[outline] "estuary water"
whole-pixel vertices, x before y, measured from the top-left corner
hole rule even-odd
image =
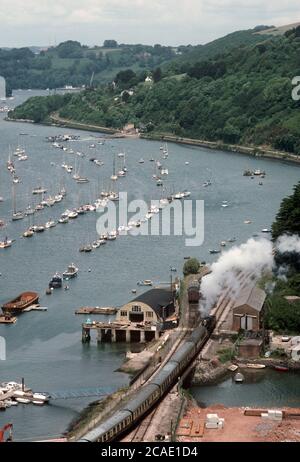
[[[161,160],[160,142],[137,139],[108,139],[102,144],[98,144],[101,134],[55,127],[5,121],[1,113],[0,120],[0,195],[4,199],[0,206],[0,219],[8,223],[0,233],[1,239],[7,236],[16,240],[10,249],[0,250],[0,305],[24,291],[31,290],[39,292],[41,305],[48,307],[48,311],[24,313],[13,326],[0,325],[0,335],[6,339],[7,361],[0,361],[0,381],[20,381],[24,376],[26,384],[36,391],[53,391],[102,387],[105,394],[128,384],[128,376],[117,371],[124,359],[128,346],[124,345],[97,344],[94,335],[89,346],[81,344],[81,323],[86,319],[73,313],[79,306],[119,306],[133,298],[131,291],[135,287],[139,293],[144,290],[136,285],[140,279],[151,279],[154,283],[170,281],[170,266],[176,267],[180,275],[185,256],[195,256],[204,261],[214,261],[208,249],[218,248],[220,241],[236,236],[239,245],[255,233],[261,235],[261,229],[270,227],[283,197],[291,193],[293,186],[299,179],[300,167],[290,164],[201,148],[170,144],[168,160]],[[61,202],[34,215],[34,224],[43,224],[50,219],[57,220],[62,212],[93,200],[112,174],[114,155],[118,163],[118,153],[126,151],[127,176],[116,181],[118,190],[128,192],[129,200],[142,198],[148,201],[161,198],[161,190],[151,178],[155,168],[149,158],[159,159],[170,170],[165,184],[169,191],[190,190],[192,199],[205,200],[205,237],[203,245],[196,247],[185,247],[185,236],[123,236],[88,254],[79,253],[79,247],[97,238],[96,229],[97,213],[89,213],[27,239],[19,238],[29,224],[28,219],[11,222],[12,200],[11,177],[6,167],[10,145],[13,152],[18,144],[25,146],[29,160],[22,162],[14,158],[17,174],[22,182],[15,186],[17,209],[22,210],[36,200],[31,192],[33,188],[41,185],[47,188],[49,195],[57,193],[63,181],[68,196]],[[18,405],[0,414],[0,426],[9,421],[14,423],[14,439],[19,440],[30,440],[59,435],[87,404],[96,398],[55,400],[48,406]],[[68,282],[70,291],[57,290],[50,296],[44,295],[50,279],[56,271],[63,272],[72,261],[79,267],[78,278]],[[53,147],[44,137],[67,133],[77,134],[81,139],[64,144],[70,149],[84,153],[86,157],[80,157]],[[78,184],[61,167],[62,162],[75,166],[75,159],[81,175],[89,177],[90,183]],[[242,177],[245,168],[266,170],[266,176],[261,187],[259,180]],[[28,97],[46,93],[41,91],[15,91],[12,104],[17,105]],[[90,156],[101,159],[105,164],[100,167],[89,161]],[[211,180],[211,186],[204,187],[203,182]],[[249,225],[244,224],[244,220],[252,220]]]

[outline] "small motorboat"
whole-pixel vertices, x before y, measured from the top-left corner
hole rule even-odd
[[[152,286],[153,284],[154,283],[150,280],[142,280],[144,281],[139,281],[138,280],[137,285],[142,286]]]
[[[142,157],[139,161],[140,164],[144,163],[144,159]]]
[[[34,231],[31,229],[26,230],[23,234],[23,237],[27,237],[25,238],[32,237],[34,235]]]
[[[0,241],[0,249],[3,249],[11,247],[11,246],[13,242],[14,241],[6,238],[5,239],[4,241]]]
[[[87,253],[92,251],[93,249],[94,248],[90,245],[87,245],[83,247],[83,252],[86,252]]]
[[[65,215],[63,218],[63,216],[57,221],[60,223],[64,223],[62,224],[68,223],[69,219],[69,217],[65,217]]]
[[[66,271],[63,272],[63,277],[64,279],[69,278],[67,279],[76,277],[78,273],[78,269],[74,263],[73,263],[69,265]]]
[[[54,196],[54,200],[56,204],[57,203],[61,202],[64,196],[62,194],[58,194]]]
[[[49,229],[56,226],[56,222],[53,220],[48,220],[50,221],[46,222],[45,227],[47,229]]]
[[[63,279],[60,275],[59,273],[55,273],[55,274],[52,278],[49,283],[49,287],[50,289],[53,288],[53,289],[60,288],[62,287]]]
[[[107,239],[108,240],[115,240],[117,237],[117,233],[116,231],[112,231],[108,234]]]
[[[70,219],[74,219],[78,217],[78,213],[75,209],[74,211],[72,211],[68,214],[68,218]]]
[[[33,399],[45,402],[48,402],[49,400],[49,396],[45,395],[47,394],[39,393],[33,393]]]
[[[274,366],[274,370],[275,370],[283,372],[286,372],[290,369],[286,366],[276,365]]]
[[[12,221],[15,221],[20,220],[24,218],[24,213],[22,212],[14,212],[12,215]]]
[[[17,402],[11,399],[7,399],[6,401],[5,399],[5,404],[9,407],[13,406],[17,406],[18,404]]]
[[[263,233],[270,233],[271,231],[271,230],[267,228],[264,228],[260,231]]]
[[[77,179],[76,177],[76,182],[81,184],[84,183],[88,183],[89,181],[89,179],[84,177],[78,177]]]
[[[186,190],[184,190],[182,194],[183,194],[183,197],[189,197],[191,194],[191,192]]]
[[[33,226],[32,228],[34,232],[39,233],[44,232],[45,228],[43,225],[35,225],[37,226]]]
[[[33,215],[35,212],[35,210],[29,206],[30,207],[26,208],[25,214],[26,216]]]
[[[32,190],[32,194],[36,195],[39,194],[43,194],[47,192],[47,189],[40,186]]]
[[[264,369],[266,366],[263,364],[247,363],[246,366],[247,368],[254,369]]]
[[[217,254],[221,252],[220,250],[214,249],[210,249],[209,252],[211,254]]]
[[[234,380],[237,383],[242,383],[244,381],[244,377],[243,374],[239,373],[237,373],[236,375],[235,373]]]
[[[26,398],[23,398],[19,397],[21,398],[16,398],[16,401],[19,403],[26,404],[30,403],[30,400]]]
[[[245,219],[244,224],[251,224],[252,223],[251,220],[246,220]]]

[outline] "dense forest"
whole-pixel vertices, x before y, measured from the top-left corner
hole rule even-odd
[[[109,82],[119,71],[130,68],[136,72],[153,69],[160,66],[173,72],[180,68],[185,59],[190,62],[209,57],[223,50],[260,41],[262,37],[255,34],[256,29],[246,31],[238,31],[204,45],[194,46],[190,45],[173,47],[157,44],[153,46],[138,44],[119,44],[114,40],[105,40],[102,46],[89,47],[78,42],[70,40],[61,43],[57,46],[43,49],[37,47],[14,49],[0,49],[0,74],[6,78],[8,88],[13,89],[44,89],[48,88],[53,89],[69,85],[78,86],[89,85],[93,75],[93,84],[97,85]],[[172,62],[170,69],[167,65]]]
[[[283,199],[272,227],[272,236],[274,241],[285,235],[289,236],[293,236],[293,246],[289,246],[289,250],[282,252],[276,251],[275,256],[276,267],[274,279],[271,285],[272,289],[267,299],[266,326],[279,332],[296,333],[300,333],[300,302],[295,302],[291,305],[284,296],[300,296],[300,257],[299,253],[300,233],[300,181],[294,188],[293,194]]]
[[[38,122],[47,119],[51,112],[56,111],[64,118],[108,127],[121,128],[126,122],[133,122],[142,130],[209,140],[220,140],[225,143],[254,144],[267,144],[279,149],[300,154],[300,119],[299,102],[292,99],[292,78],[300,74],[300,28],[289,30],[284,36],[271,37],[260,36],[260,42],[235,47],[224,53],[218,53],[214,58],[181,63],[179,74],[163,67],[156,67],[152,73],[152,82],[145,82],[145,72],[136,72],[131,69],[120,71],[114,78],[114,84],[88,89],[71,97],[60,97],[37,98],[29,101],[17,108],[11,116],[17,118],[27,118]]]
[[[90,48],[75,41],[70,40],[59,44],[58,46],[40,50],[27,48],[13,49],[0,49],[0,74],[7,79],[8,88],[19,89],[44,89],[48,88],[53,89],[67,85],[80,86],[89,84],[93,75],[94,85],[110,81],[119,70],[126,68],[132,68],[136,70],[151,69],[174,58],[176,54],[176,49],[159,45],[154,46],[117,44],[115,40],[105,40],[103,46],[97,46]]]

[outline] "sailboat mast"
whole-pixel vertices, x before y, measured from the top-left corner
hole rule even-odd
[[[13,214],[17,213],[16,212],[16,199],[15,186],[13,181],[12,183],[12,200]]]

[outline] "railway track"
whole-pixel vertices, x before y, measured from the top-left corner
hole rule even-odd
[[[128,435],[128,436],[121,440],[123,442],[143,442],[148,431],[156,415],[159,408],[159,403],[141,422],[133,432]]]

